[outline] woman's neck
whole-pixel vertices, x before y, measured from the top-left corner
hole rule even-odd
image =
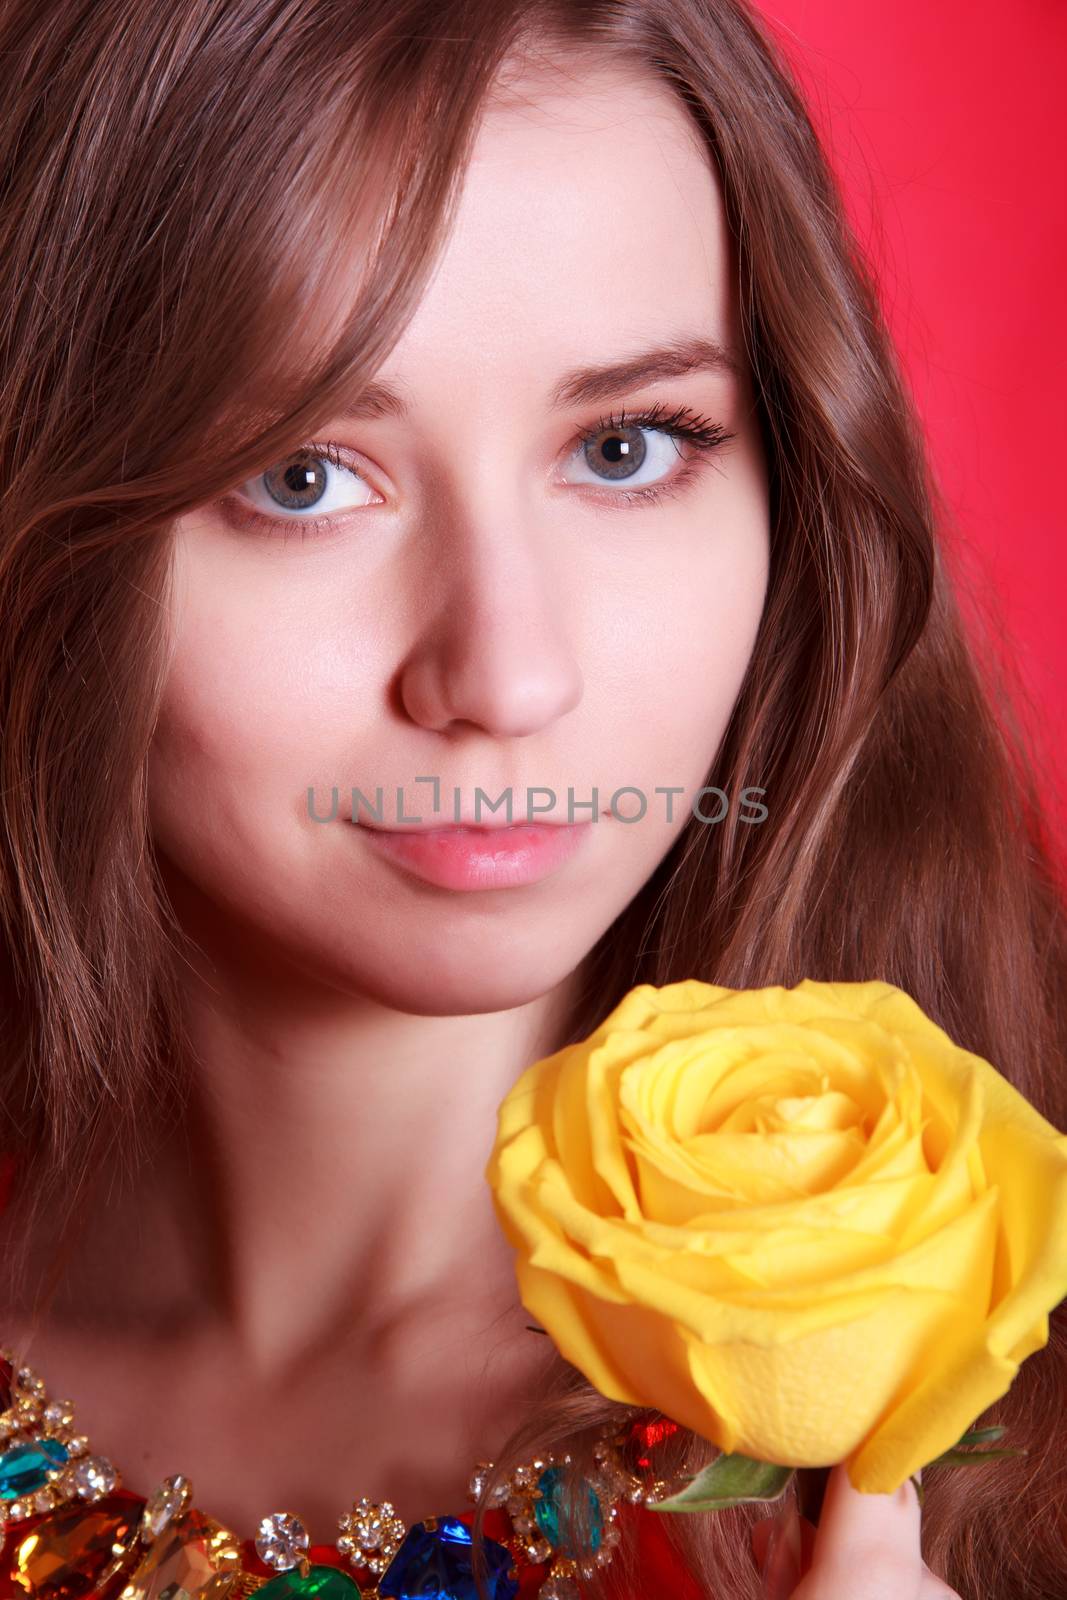
[[[196,1484],[198,1503],[247,1537],[247,1519],[293,1501],[318,1523],[312,1537],[326,1540],[347,1496],[389,1497],[408,1519],[453,1506],[475,1460],[493,1455],[522,1414],[551,1353],[519,1302],[511,1252],[496,1221],[484,1171],[496,1130],[496,1108],[525,1066],[558,1046],[578,976],[531,1004],[480,1016],[411,1016],[323,991],[303,993],[216,968],[189,980],[185,1021],[193,1050],[192,1091],[183,1121],[123,1180],[98,1172],[51,1301],[35,1320],[32,1304],[3,1306],[6,1342],[40,1369],[54,1395],[74,1400],[82,1430],[145,1493],[166,1472],[185,1471]],[[55,1257],[44,1240],[27,1281],[42,1280]]]

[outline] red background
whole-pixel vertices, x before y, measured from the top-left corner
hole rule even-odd
[[[1003,635],[1023,688],[1022,714],[1039,749],[1042,787],[1061,851],[1067,832],[1067,755],[1062,748],[1067,716],[1067,637],[1061,621],[1067,590],[1067,558],[1061,488],[1067,378],[1067,318],[1064,311],[1067,217],[1063,176],[1064,103],[1067,98],[1067,3],[1063,0],[1013,0],[1000,8],[956,0],[760,0],[760,10],[799,73],[812,113],[844,188],[849,211],[876,267],[890,323],[931,442],[934,468],[956,520],[948,557],[965,594],[972,589]]]

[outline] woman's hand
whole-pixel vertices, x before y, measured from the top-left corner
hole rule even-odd
[[[766,1600],[963,1600],[933,1574],[922,1559],[920,1539],[921,1510],[914,1485],[909,1478],[894,1495],[865,1494],[853,1488],[842,1463],[829,1473],[817,1528],[796,1512],[795,1505],[779,1517],[759,1523],[753,1533],[754,1550],[763,1575]]]

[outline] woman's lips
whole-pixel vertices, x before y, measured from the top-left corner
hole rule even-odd
[[[573,824],[522,823],[504,827],[445,826],[440,828],[387,830],[359,825],[361,834],[376,848],[422,880],[448,889],[468,891],[521,886],[544,878],[572,856],[593,826],[591,819]]]

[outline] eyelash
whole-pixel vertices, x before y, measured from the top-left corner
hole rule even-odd
[[[655,504],[683,492],[698,475],[710,455],[736,436],[721,425],[683,405],[668,412],[664,403],[657,403],[647,408],[631,413],[624,409],[602,417],[590,428],[578,435],[574,442],[574,452],[582,448],[601,432],[637,428],[663,432],[669,436],[686,440],[696,451],[671,478],[634,490],[607,490],[611,499],[621,501],[630,506]],[[225,501],[226,506],[236,512],[238,521],[244,525],[276,534],[280,526],[286,539],[294,523],[299,529],[301,539],[329,534],[337,528],[338,516],[322,518],[274,517],[231,501]],[[349,471],[356,471],[344,457],[343,447],[332,442],[304,447],[307,454]]]

